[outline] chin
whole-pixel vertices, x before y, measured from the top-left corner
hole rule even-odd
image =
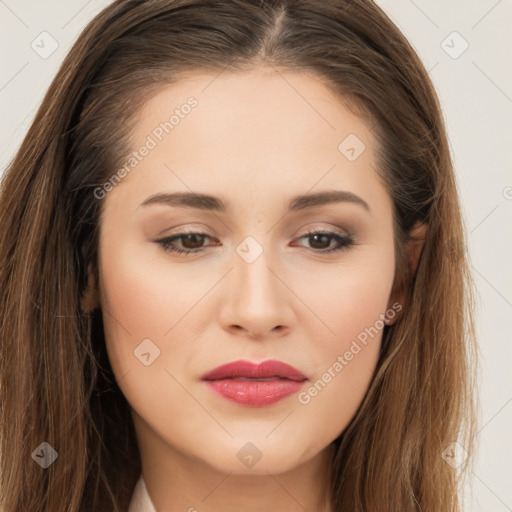
[[[277,445],[264,440],[251,442],[246,440],[239,441],[235,439],[232,446],[219,447],[219,451],[211,454],[207,459],[202,455],[205,462],[219,472],[240,475],[255,475],[280,474],[294,469],[318,454],[318,450],[312,448],[309,454],[297,448],[297,444],[287,447],[281,439]]]
[[[263,454],[261,459],[256,462],[251,466],[246,466],[235,457],[235,461],[231,458],[224,460],[206,461],[218,471],[226,474],[230,473],[234,475],[249,475],[253,476],[258,475],[279,474],[292,470],[305,461],[297,460],[285,453],[278,453],[271,456]]]

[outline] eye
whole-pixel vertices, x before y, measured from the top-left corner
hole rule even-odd
[[[181,233],[155,241],[166,251],[181,254],[186,254],[204,252],[204,240],[213,238],[205,233],[197,232],[189,232],[187,233]],[[316,230],[308,233],[298,239],[310,239],[311,249],[317,249],[312,252],[323,254],[347,249],[355,244],[352,237],[329,231]],[[180,240],[181,247],[175,245]],[[335,245],[331,247],[333,240]]]
[[[187,233],[181,233],[162,239],[156,241],[165,251],[179,253],[195,253],[203,251],[202,244],[205,238],[211,238],[210,236],[204,233],[196,232],[191,232]],[[174,246],[177,240],[181,241],[182,248]]]
[[[352,237],[340,234],[336,232],[318,230],[314,230],[300,237],[299,240],[304,238],[309,239],[312,249],[321,249],[314,252],[323,253],[329,253],[341,250],[347,249],[355,244]],[[333,241],[338,245],[330,246]]]

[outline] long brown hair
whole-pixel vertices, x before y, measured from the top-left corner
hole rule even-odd
[[[407,298],[400,321],[384,329],[381,354],[372,383],[354,419],[334,444],[331,501],[333,512],[459,511],[458,478],[470,458],[456,471],[442,454],[456,440],[470,455],[475,413],[473,389],[475,341],[472,313],[472,286],[464,249],[465,232],[441,108],[429,76],[407,40],[379,7],[369,0],[117,0],[92,20],[71,49],[51,85],[18,152],[5,173],[0,196],[0,321],[1,325],[0,380],[0,504],[6,512],[126,511],[141,465],[128,404],[117,384],[106,355],[101,310],[84,311],[80,305],[87,286],[88,266],[96,276],[99,222],[102,202],[93,194],[121,164],[129,149],[129,135],[139,109],[156,88],[178,81],[190,71],[243,72],[261,64],[315,74],[367,119],[378,142],[379,171],[393,200],[397,264],[396,281],[406,288]],[[408,271],[405,249],[417,221],[429,226],[416,272]],[[31,454],[45,441],[58,452],[58,459],[45,470],[35,463]]]

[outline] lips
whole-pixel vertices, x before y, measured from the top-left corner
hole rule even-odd
[[[248,361],[236,361],[220,366],[202,376],[202,380],[214,380],[234,378],[257,379],[272,379],[279,378],[297,381],[307,380],[306,376],[294,367],[282,362],[274,360],[267,360],[259,364]]]
[[[268,360],[258,364],[253,362],[240,360],[219,366],[201,377],[209,389],[229,400],[250,407],[259,407],[272,404],[285,398],[298,391],[308,379],[304,374],[292,366],[276,360]]]

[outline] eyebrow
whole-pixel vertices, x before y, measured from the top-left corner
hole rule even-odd
[[[146,206],[154,204],[161,204],[180,207],[190,208],[220,212],[226,212],[228,209],[228,204],[220,198],[206,194],[187,192],[180,192],[178,193],[159,193],[149,197],[141,203],[141,206]],[[361,206],[369,212],[370,210],[369,205],[360,197],[351,192],[339,190],[337,191],[326,191],[295,196],[291,198],[288,207],[288,211],[298,211],[325,205],[336,203],[352,203]]]

